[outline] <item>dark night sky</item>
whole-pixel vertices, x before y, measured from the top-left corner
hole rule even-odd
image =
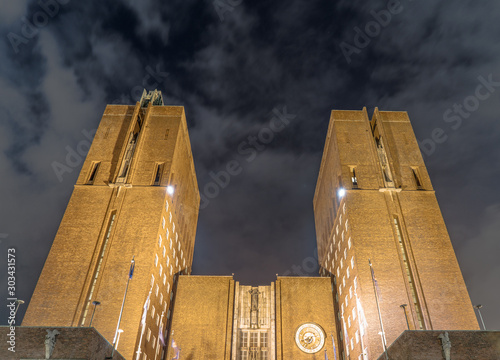
[[[396,9],[388,1],[310,1],[172,0],[60,1],[58,8],[43,9],[35,0],[2,1],[0,16],[0,243],[1,258],[0,293],[6,299],[6,260],[8,247],[17,249],[17,297],[29,301],[83,161],[66,162],[69,151],[86,151],[85,131],[95,130],[107,103],[134,104],[143,88],[162,90],[166,105],[185,105],[200,192],[210,180],[209,173],[222,171],[233,158],[241,162],[243,170],[200,212],[194,259],[194,274],[235,274],[235,278],[246,284],[268,284],[275,276],[300,267],[307,275],[317,275],[310,265],[316,247],[312,201],[331,109],[367,109],[407,110],[420,142],[440,128],[447,138],[425,158],[473,303],[482,303],[486,327],[500,329],[499,297],[500,255],[499,125],[500,103],[500,1],[459,1],[403,0]],[[250,161],[237,149],[268,125],[275,112],[285,109],[296,118]],[[68,165],[72,171],[58,178],[53,168],[55,162]],[[355,35],[371,33],[354,49]],[[7,323],[5,303],[0,308],[0,324]],[[351,46],[350,62],[343,54],[342,47]],[[221,19],[214,4],[226,4]],[[475,93],[482,80],[491,84]],[[23,19],[36,23],[30,30]],[[392,9],[391,18],[382,16]],[[23,316],[27,303],[18,312]]]

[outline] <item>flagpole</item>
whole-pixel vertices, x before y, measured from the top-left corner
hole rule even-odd
[[[332,333],[331,335],[333,347],[334,356],[335,360],[337,360],[336,348],[334,340],[334,337]]]
[[[123,299],[119,317],[117,326],[113,342],[113,347],[111,357],[112,360],[116,346],[116,341],[119,328],[122,316],[126,298],[127,293],[130,280],[131,280],[133,275],[135,264],[134,255],[131,261],[131,262],[129,274],[125,291]]]
[[[380,325],[382,333],[382,342],[385,356],[386,360],[389,360],[387,352],[386,340],[385,335],[380,308],[378,296],[375,282],[374,273],[371,261],[369,258],[368,260],[371,272],[372,280],[376,301],[377,308],[378,312]]]

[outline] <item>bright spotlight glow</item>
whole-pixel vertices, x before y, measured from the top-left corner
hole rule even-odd
[[[338,195],[341,199],[345,194],[346,192],[344,188],[340,188],[338,191]]]
[[[167,187],[167,193],[171,195],[173,195],[174,191],[174,187],[170,185],[168,186]]]

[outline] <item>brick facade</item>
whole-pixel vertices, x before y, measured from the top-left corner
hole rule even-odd
[[[82,169],[23,321],[24,326],[88,326],[93,309],[92,300],[100,301],[92,325],[111,343],[114,339],[132,257],[136,260],[134,275],[130,282],[120,327],[125,331],[120,335],[126,359],[132,359],[138,347],[151,359],[161,355],[160,328],[164,333],[169,321],[176,274],[191,272],[195,237],[200,199],[187,128],[184,108],[150,103],[146,106],[138,102],[135,106],[111,105],[107,106]],[[142,322],[145,302],[148,302],[146,324]],[[167,186],[173,186],[173,194],[168,193]]]
[[[38,339],[31,345],[26,339],[44,334],[44,329],[25,326],[54,326],[62,329],[59,345],[83,355],[82,343],[100,356],[110,347],[96,339],[99,334],[89,327],[93,310],[92,301],[99,301],[92,324],[109,343],[113,342],[132,256],[135,260],[134,278],[130,281],[121,324],[120,351],[127,360],[172,359],[172,339],[181,347],[182,359],[244,360],[267,360],[374,359],[383,353],[383,339],[394,359],[422,359],[417,350],[429,344],[429,354],[439,356],[435,346],[437,330],[475,330],[479,329],[462,275],[408,116],[405,112],[376,112],[370,122],[366,111],[332,111],[314,199],[314,210],[321,277],[279,277],[273,284],[256,287],[241,285],[230,276],[191,276],[191,270],[200,198],[194,167],[184,109],[152,101],[146,105],[142,100],[134,106],[108,105],[105,111],[23,321],[24,327],[18,328],[21,347],[28,354],[39,354]],[[469,331],[449,331],[456,351],[471,354],[469,347],[479,343],[485,357],[495,353],[497,334]],[[323,336],[320,351],[307,352],[307,346],[319,338]],[[303,324],[306,328],[301,351],[297,343],[296,334]],[[384,329],[381,333],[379,308]]]
[[[335,277],[340,312],[338,316],[341,323],[345,356],[357,359],[363,352],[371,358],[382,352],[381,329],[369,261],[371,260],[376,280],[386,343],[391,344],[407,327],[401,304],[407,304],[406,308],[410,329],[465,329],[476,330],[478,325],[460,269],[408,116],[405,112],[382,112],[376,109],[371,122],[364,108],[362,111],[332,111],[322,162],[314,199],[314,208],[320,266]]]

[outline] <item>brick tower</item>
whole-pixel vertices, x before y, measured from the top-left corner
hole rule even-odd
[[[164,334],[171,316],[171,304],[176,273],[190,274],[200,199],[183,106],[163,106],[161,92],[154,91],[144,95],[135,106],[111,105],[107,106],[82,169],[23,321],[23,326],[89,326],[94,309],[93,300],[101,303],[95,310],[92,324],[109,342],[113,343],[132,257],[135,257],[135,271],[130,283],[122,317],[118,351],[128,359],[155,359],[161,356],[160,334]]]
[[[362,111],[332,111],[328,132],[314,198],[314,205],[319,261],[324,272],[329,272],[335,278],[339,329],[338,334],[344,358],[359,359],[375,358],[383,352],[383,341],[388,347],[405,329],[420,330],[463,329],[477,330],[478,326],[466,287],[433,189],[414,134],[406,112],[383,112],[376,109],[371,122],[364,108]],[[369,258],[373,266],[374,280],[369,263]],[[381,317],[377,305],[378,296]]]

